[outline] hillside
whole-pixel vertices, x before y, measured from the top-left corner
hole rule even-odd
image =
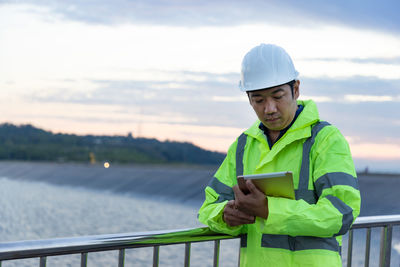
[[[71,134],[57,134],[37,128],[31,125],[16,125],[5,123],[0,125],[0,160],[38,161],[63,162],[102,162],[106,161],[118,163],[161,163],[206,164],[217,164],[221,163],[225,155],[217,152],[208,151],[187,142],[176,142],[168,141],[162,142],[155,139],[141,138],[135,138],[130,134],[126,136],[102,136],[88,135],[82,136]]]

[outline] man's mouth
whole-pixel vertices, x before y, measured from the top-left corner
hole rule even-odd
[[[266,118],[265,120],[268,122],[273,122],[278,120],[280,118]]]

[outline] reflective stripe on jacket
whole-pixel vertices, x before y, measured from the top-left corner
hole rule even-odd
[[[259,121],[247,130],[231,145],[224,161],[205,190],[206,199],[199,212],[199,220],[209,226],[212,230],[234,235],[242,234],[241,249],[241,266],[341,266],[340,250],[341,244],[341,235],[346,233],[359,213],[360,207],[360,195],[353,162],[347,142],[336,128],[324,122],[320,122],[316,105],[311,101],[298,101],[305,107],[290,129],[270,149],[263,133],[258,127]],[[222,220],[222,213],[227,201],[234,199],[232,187],[237,184],[236,176],[242,174],[255,174],[282,171],[292,171],[297,200],[273,197],[268,197],[269,216],[266,220],[257,217],[254,224],[230,227]]]

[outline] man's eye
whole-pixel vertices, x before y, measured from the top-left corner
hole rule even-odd
[[[284,96],[280,95],[278,96],[274,96],[275,99],[280,99]]]
[[[263,101],[263,99],[257,99],[254,101],[258,104],[262,103]]]

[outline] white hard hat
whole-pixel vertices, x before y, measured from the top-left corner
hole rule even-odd
[[[290,57],[284,49],[278,46],[271,44],[261,44],[255,47],[248,52],[243,59],[241,73],[241,79],[239,83],[239,87],[241,91],[249,91],[262,89],[276,86],[284,84],[296,79],[299,74],[296,70]]]

